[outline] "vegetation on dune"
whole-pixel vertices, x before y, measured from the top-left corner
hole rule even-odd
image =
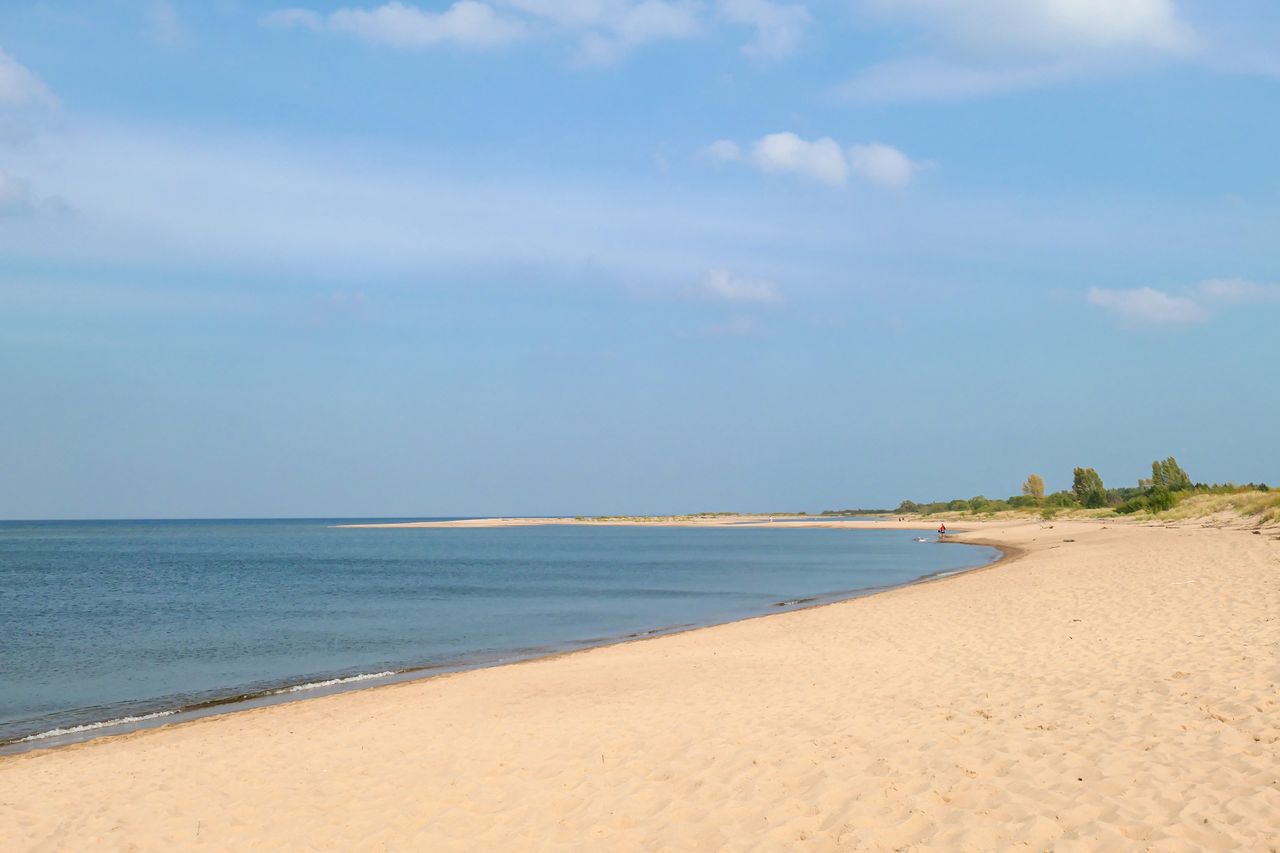
[[[1107,506],[1107,491],[1100,476],[1095,469],[1076,467],[1073,472],[1073,482],[1072,491],[1078,504],[1086,508],[1099,508]]]
[[[1023,485],[1022,492],[1023,496],[1038,501],[1044,500],[1045,495],[1045,484],[1043,479],[1039,474],[1031,473]]]
[[[904,500],[894,512],[898,514],[936,515],[941,513],[990,516],[1005,512],[1038,512],[1043,518],[1053,518],[1062,512],[1081,517],[1104,517],[1144,512],[1173,520],[1203,516],[1226,511],[1259,518],[1260,523],[1280,522],[1280,492],[1273,491],[1264,483],[1237,485],[1195,483],[1173,456],[1152,462],[1152,478],[1140,480],[1136,487],[1107,488],[1095,468],[1077,467],[1073,470],[1072,489],[1045,494],[1044,479],[1032,473],[1022,485],[1022,494],[1003,499],[989,499],[981,495],[966,499],[920,503]]]
[[[1251,489],[1231,492],[1210,490],[1193,492],[1171,509],[1161,514],[1171,520],[1202,517],[1223,512],[1228,512],[1245,516],[1257,516],[1261,523],[1280,523],[1280,491]]]
[[[1280,490],[1272,490],[1266,483],[1218,484],[1195,483],[1173,456],[1151,462],[1152,478],[1139,480],[1136,486],[1108,488],[1094,467],[1074,467],[1071,489],[1046,494],[1044,478],[1034,472],[1022,483],[1022,493],[1003,499],[990,499],[980,494],[966,499],[920,503],[906,499],[895,509],[827,509],[816,517],[803,512],[756,513],[710,512],[663,516],[577,516],[577,522],[686,522],[736,517],[813,518],[884,515],[994,516],[1001,513],[1035,513],[1046,519],[1067,515],[1078,518],[1102,518],[1142,513],[1168,520],[1199,518],[1223,512],[1254,518],[1260,524],[1280,523]]]

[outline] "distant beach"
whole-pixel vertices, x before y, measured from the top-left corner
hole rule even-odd
[[[347,849],[789,849],[844,850],[1143,849],[1270,850],[1280,835],[1280,702],[1275,679],[1280,626],[1280,543],[1274,534],[1196,523],[973,521],[957,539],[995,543],[1017,554],[991,568],[839,603],[550,658],[258,709],[0,760],[0,845],[7,849],[164,849],[200,845],[232,849],[324,847]]]

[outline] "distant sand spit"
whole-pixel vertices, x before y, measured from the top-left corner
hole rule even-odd
[[[535,526],[599,526],[694,527],[756,526],[799,527],[831,527],[853,529],[937,529],[938,523],[925,520],[899,521],[894,517],[873,520],[815,516],[722,515],[718,516],[675,516],[671,517],[651,516],[629,517],[502,517],[431,521],[387,522],[343,524],[333,526],[344,528],[373,529],[454,528],[497,528]]]
[[[0,850],[334,849],[339,850],[1277,850],[1280,829],[1280,540],[1231,529],[1078,522],[965,522],[971,538],[1015,548],[1021,555],[991,568],[851,601],[551,658],[263,708],[0,760]]]

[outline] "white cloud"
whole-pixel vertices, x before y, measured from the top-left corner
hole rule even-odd
[[[344,32],[371,42],[411,48],[450,42],[475,47],[495,47],[534,35],[568,35],[577,40],[579,64],[605,65],[617,62],[637,46],[656,41],[688,38],[701,34],[700,4],[678,0],[492,0],[459,0],[443,12],[428,12],[419,7],[394,0],[374,9],[344,8],[325,15],[303,8],[282,9],[263,16],[260,22],[263,26]]]
[[[668,188],[643,179],[616,186],[526,173],[519,163],[494,163],[480,156],[445,170],[413,149],[364,142],[357,157],[347,145],[309,138],[207,133],[157,126],[84,125],[72,120],[58,131],[6,154],[5,171],[27,181],[30,210],[0,226],[0,257],[167,270],[200,268],[298,274],[340,281],[392,275],[440,280],[449,274],[480,275],[518,269],[536,279],[542,270],[556,280],[579,275],[650,285],[680,281],[700,291],[704,272],[734,247],[768,238],[771,230],[747,210],[756,196],[750,191],[672,196]]]
[[[1078,74],[1077,69],[1059,64],[1013,67],[975,68],[951,61],[929,58],[907,58],[887,61],[870,66],[853,79],[837,87],[836,94],[850,100],[865,102],[893,102],[927,100],[955,100],[992,95],[1033,88]]]
[[[931,165],[914,161],[898,149],[879,143],[851,146],[847,151],[850,169],[872,183],[888,188],[902,188],[909,184],[918,172]]]
[[[580,42],[579,62],[588,65],[608,65],[617,62],[635,47],[653,41],[691,38],[701,33],[702,29],[695,10],[691,5],[660,0],[643,0],[639,3],[625,4],[600,17],[597,28],[584,36]]]
[[[756,167],[767,173],[790,173],[832,185],[840,185],[846,181],[849,168],[839,144],[828,136],[809,142],[790,132],[768,134],[758,141],[752,149],[751,158]]]
[[[0,104],[18,105],[49,104],[56,103],[56,99],[41,79],[6,52],[0,49]]]
[[[891,22],[915,24],[932,36],[975,51],[1024,54],[1032,52],[1057,55],[1101,51],[1151,51],[1159,53],[1184,53],[1194,49],[1198,40],[1192,28],[1180,18],[1172,0],[865,0],[862,6],[874,16]]]
[[[1091,289],[1086,296],[1090,303],[1111,311],[1134,323],[1148,325],[1180,325],[1207,321],[1210,316],[1209,307],[1220,307],[1280,303],[1280,284],[1260,283],[1242,279],[1210,279],[1184,290],[1187,295],[1174,295],[1150,288],[1118,290]]]
[[[859,101],[885,101],[979,97],[1037,87],[1081,76],[1097,75],[1157,60],[1185,58],[1200,48],[1200,37],[1179,15],[1173,0],[862,0],[861,7],[871,22],[916,28],[922,37],[912,41],[932,46],[933,54],[893,58],[868,67],[837,90],[842,96]]]
[[[782,4],[764,0],[719,0],[718,7],[721,17],[733,23],[753,27],[756,32],[754,40],[743,46],[742,50],[746,55],[768,58],[779,58],[790,55],[797,49],[812,18],[807,8],[798,4]]]
[[[709,272],[704,283],[703,292],[707,297],[720,301],[743,303],[778,303],[782,301],[782,296],[775,283],[767,280],[752,280],[739,277],[725,269],[714,269]]]
[[[531,16],[549,21],[566,28],[584,28],[600,26],[627,4],[616,0],[496,0],[500,5],[515,9]]]
[[[886,188],[902,188],[909,184],[918,173],[933,164],[913,160],[896,148],[880,143],[852,145],[845,152],[836,141],[827,136],[809,142],[791,132],[780,132],[767,135],[756,142],[747,155],[733,140],[722,139],[710,144],[701,151],[704,155],[723,162],[745,162],[763,172],[774,174],[791,174],[835,186],[844,185],[851,173],[870,183]]]
[[[459,0],[441,12],[427,12],[417,7],[393,1],[372,9],[342,8],[323,16],[305,9],[287,9],[269,13],[260,20],[263,25],[278,27],[300,27],[315,30],[326,30],[349,34],[368,42],[384,44],[400,48],[425,48],[444,43],[451,43],[478,48],[499,46],[522,38],[526,33],[525,26],[519,21],[503,17],[488,4],[474,0]]]
[[[315,11],[293,8],[272,11],[263,15],[258,21],[261,26],[273,28],[304,28],[319,31],[325,27],[325,19]]]
[[[733,162],[742,160],[742,152],[738,144],[725,138],[714,142],[704,148],[703,153],[711,158],[725,162]]]
[[[1133,323],[1144,325],[1184,325],[1202,322],[1207,319],[1207,314],[1199,304],[1189,297],[1172,295],[1149,287],[1128,290],[1113,290],[1093,288],[1088,291],[1087,298],[1089,303],[1112,312]]]
[[[1201,296],[1206,299],[1229,304],[1251,304],[1280,302],[1280,284],[1271,284],[1259,283],[1241,279],[1216,279],[1202,282],[1197,289]]]

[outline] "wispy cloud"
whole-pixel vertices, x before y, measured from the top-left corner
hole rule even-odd
[[[731,140],[725,139],[715,141],[703,149],[703,154],[721,162],[743,162],[767,174],[790,174],[834,186],[844,185],[851,173],[874,185],[889,188],[902,188],[909,184],[917,174],[933,164],[913,160],[898,149],[878,142],[854,145],[845,150],[831,137],[823,137],[810,141],[790,132],[779,132],[764,136],[747,151]]]
[[[408,49],[420,49],[448,43],[475,48],[496,47],[523,38],[527,31],[522,23],[499,14],[488,4],[474,0],[459,0],[441,12],[430,12],[394,0],[372,9],[341,8],[326,15],[304,9],[286,9],[269,13],[260,20],[264,26],[287,28],[296,27],[347,34],[368,42]]]
[[[0,171],[0,215],[11,215],[28,213],[33,208],[30,190],[26,182]]]
[[[719,301],[742,303],[779,303],[783,301],[782,296],[776,284],[770,280],[742,278],[725,269],[712,269],[707,275],[702,292],[709,298]]]
[[[170,0],[155,0],[147,10],[147,35],[152,39],[162,44],[169,45],[176,45],[183,41],[184,34],[181,22],[177,12]]]
[[[636,47],[650,42],[693,38],[704,30],[693,5],[662,0],[644,0],[633,4],[613,5],[617,10],[601,16],[591,29],[581,38],[578,59],[581,65],[610,65],[620,60]]]
[[[770,0],[718,0],[719,15],[731,23],[755,28],[755,36],[753,40],[742,46],[743,53],[750,56],[775,59],[790,55],[797,50],[812,19],[808,10],[804,5],[775,3]]]
[[[932,50],[925,54],[914,48],[910,54],[871,65],[837,88],[838,95],[858,101],[945,100],[1001,94],[1156,61],[1187,58],[1200,50],[1202,38],[1179,14],[1172,0],[970,0],[964,3],[951,0],[862,0],[859,6],[868,24],[912,28]]]
[[[19,106],[57,103],[54,95],[39,77],[20,63],[13,56],[0,49],[0,105],[14,105]]]
[[[1091,304],[1113,313],[1129,322],[1142,325],[1171,326],[1199,323],[1207,320],[1207,312],[1194,300],[1188,297],[1174,295],[1148,287],[1128,290],[1116,290],[1093,288],[1088,291],[1087,300]]]
[[[424,49],[447,43],[476,48],[496,48],[531,37],[567,36],[577,43],[577,62],[581,65],[607,65],[617,62],[638,46],[655,41],[692,38],[703,31],[699,4],[674,0],[495,0],[458,0],[442,11],[428,11],[418,6],[394,0],[373,8],[345,7],[325,14],[306,8],[289,8],[270,12],[259,19],[262,26],[347,34],[371,43],[409,49]]]
[[[71,214],[71,208],[60,198],[43,196],[36,193],[28,181],[17,176],[0,171],[0,216],[9,217],[22,217],[47,215],[54,216],[65,216]]]
[[[719,337],[749,337],[759,334],[761,329],[759,321],[754,317],[743,314],[735,314],[724,321],[708,327],[706,331],[708,335]]]
[[[1103,51],[1152,51],[1160,53],[1184,53],[1195,48],[1199,40],[1191,26],[1180,17],[1172,0],[950,0],[863,0],[860,7],[869,17],[890,23],[916,26],[932,38],[963,47],[973,52],[1059,55]]]
[[[200,133],[157,126],[79,126],[73,121],[8,155],[4,196],[8,212],[28,214],[22,227],[0,227],[0,256],[161,270],[197,268],[337,278],[403,276],[434,280],[441,276],[506,274],[512,265],[559,280],[582,275],[645,289],[680,280],[701,288],[705,270],[724,262],[721,249],[707,250],[707,241],[730,247],[769,233],[759,219],[722,195],[674,198],[665,189],[644,183],[604,189],[582,180],[540,177],[485,160],[460,161],[446,168],[412,150],[366,144],[355,157],[349,148],[296,137]]]
[[[1238,305],[1276,303],[1280,303],[1280,284],[1259,283],[1242,279],[1215,279],[1202,282],[1197,288],[1198,293],[1206,300],[1220,303]]]
[[[901,188],[909,184],[921,170],[928,168],[933,164],[914,161],[896,148],[880,143],[849,146],[847,154],[851,170],[873,184],[890,188]]]
[[[1208,321],[1216,314],[1234,307],[1280,305],[1280,283],[1262,283],[1240,278],[1221,278],[1206,280],[1192,286],[1180,288],[1178,292],[1168,292],[1148,287],[1117,290],[1093,288],[1085,296],[1089,303],[1137,325],[1169,326],[1193,324]]]
[[[838,97],[856,102],[890,102],[959,100],[1000,94],[1033,88],[1067,79],[1082,72],[1075,67],[1058,63],[1052,64],[975,67],[954,61],[934,58],[907,58],[890,60],[870,66],[852,79],[837,86],[834,91]]]

